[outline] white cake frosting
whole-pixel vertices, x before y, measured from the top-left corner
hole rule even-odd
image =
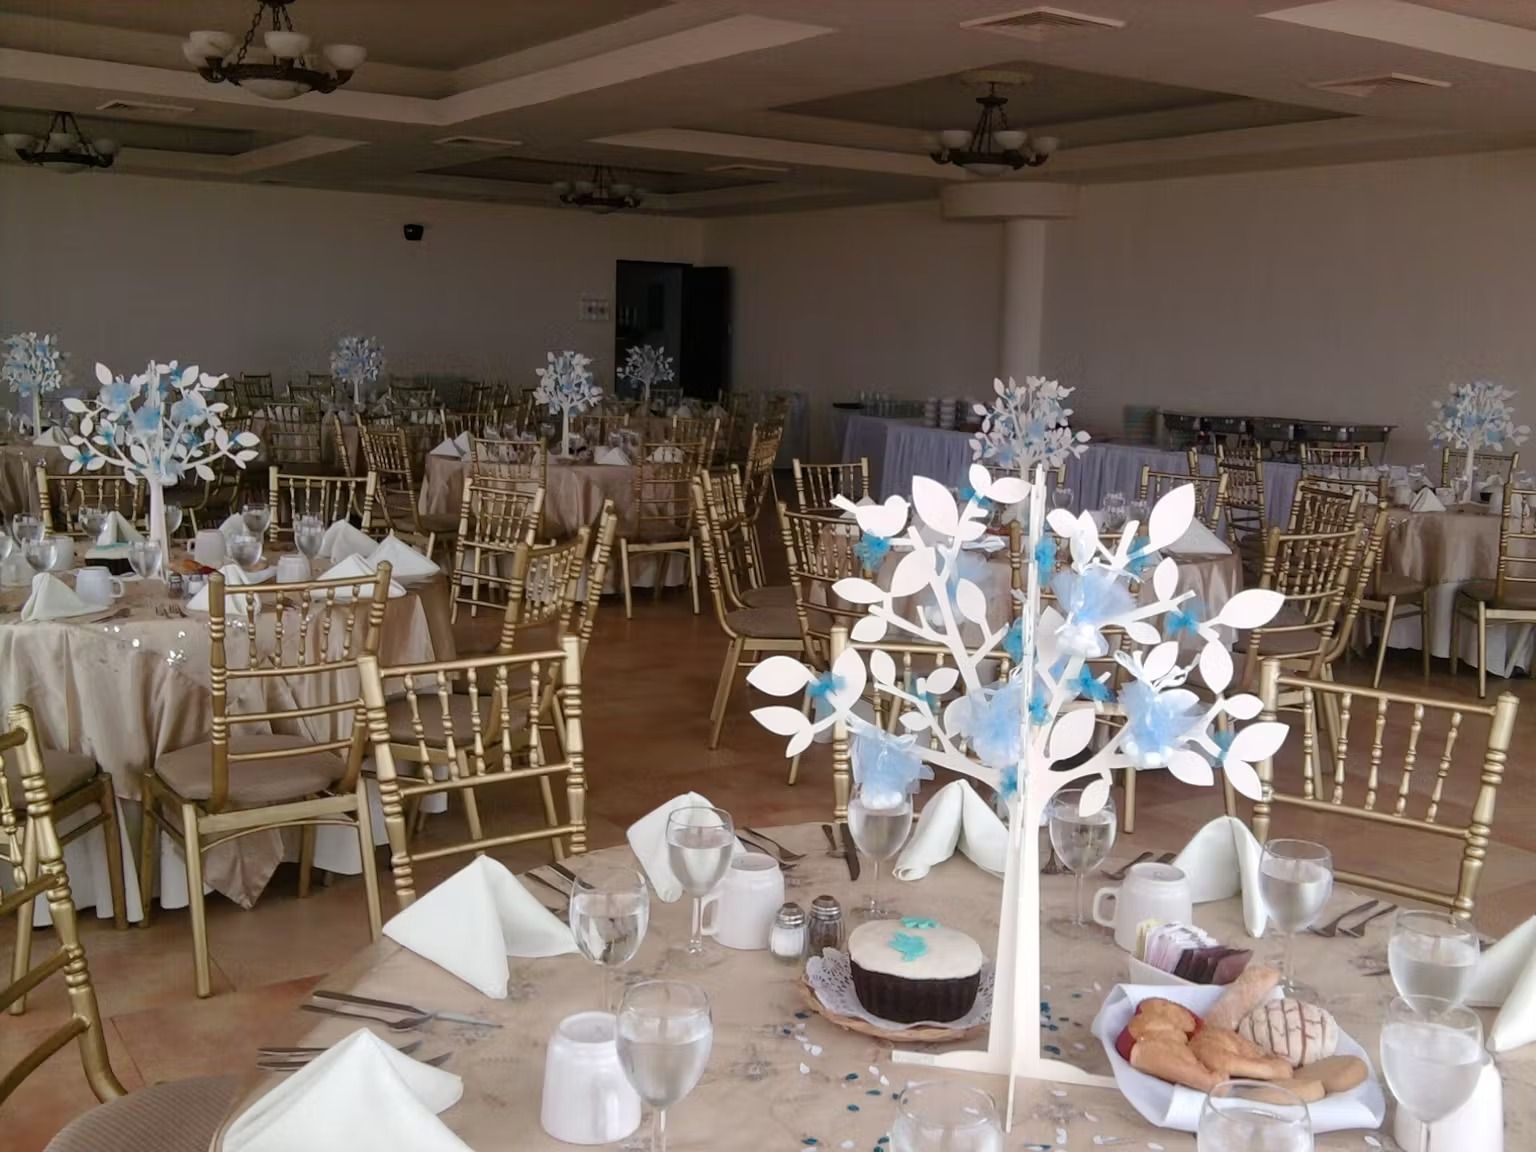
[[[867,972],[886,974],[914,980],[937,980],[958,979],[974,976],[980,971],[984,957],[977,943],[964,933],[937,925],[933,920],[910,919],[904,920],[871,921],[858,927],[849,936],[848,944],[850,959]],[[919,955],[910,955],[911,948],[904,950],[891,942],[899,935],[920,940],[923,946]]]

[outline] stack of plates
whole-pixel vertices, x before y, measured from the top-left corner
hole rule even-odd
[[[958,398],[946,397],[940,401],[938,427],[952,431],[956,426],[957,418],[962,403]]]
[[[940,400],[936,397],[929,397],[924,404],[924,425],[931,427],[938,427],[940,416]]]

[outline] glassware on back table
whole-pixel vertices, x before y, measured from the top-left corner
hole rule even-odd
[[[1124,525],[1126,518],[1126,499],[1123,493],[1117,492],[1111,492],[1103,498],[1101,513],[1102,522],[1101,527],[1104,532],[1118,532]]]
[[[128,552],[130,565],[135,573],[142,579],[151,579],[161,574],[161,568],[163,559],[161,545],[157,542],[146,539],[130,542]]]
[[[723,880],[729,868],[735,845],[734,825],[729,814],[720,809],[704,806],[692,806],[677,809],[669,815],[666,830],[669,860],[672,871],[686,893],[692,897],[692,931],[684,952],[696,958],[704,953],[702,926],[703,898]]]
[[[27,542],[23,549],[24,558],[35,574],[40,574],[51,570],[58,561],[60,554],[60,538],[55,535],[42,535]]]
[[[891,1152],[1003,1152],[1005,1143],[996,1107],[991,1097],[983,1090],[953,1081],[935,1081],[909,1085],[898,1099],[898,1114],[891,1128]]]
[[[892,805],[883,803],[895,797],[868,797],[862,785],[848,803],[848,827],[857,848],[873,861],[874,873],[868,899],[856,910],[856,914],[868,919],[885,919],[899,914],[879,902],[881,866],[900,852],[910,833],[913,821],[913,804],[910,796],[902,796],[899,803]],[[882,806],[869,806],[872,799],[880,801]]]
[[[1303,840],[1277,839],[1265,844],[1260,866],[1260,890],[1269,918],[1285,937],[1284,983],[1289,994],[1304,999],[1317,999],[1314,992],[1297,984],[1294,975],[1294,935],[1310,926],[1327,905],[1333,886],[1333,868],[1331,854],[1323,845]]]
[[[690,984],[671,981],[649,981],[627,989],[617,1015],[617,1049],[624,1074],[642,1100],[653,1109],[653,1134],[651,1152],[666,1152],[666,1110],[686,1097],[699,1082],[708,1063],[712,1047],[713,1029],[708,997],[702,989]]]
[[[1047,806],[1049,836],[1055,855],[1074,875],[1074,910],[1072,919],[1066,926],[1070,935],[1086,935],[1094,931],[1084,919],[1084,882],[1086,875],[1096,869],[1109,855],[1116,837],[1117,815],[1112,796],[1107,798],[1103,808],[1089,816],[1079,812],[1084,789],[1070,788],[1058,792]]]
[[[1432,1124],[1454,1113],[1472,1098],[1484,1063],[1482,1024],[1476,1012],[1435,997],[1397,997],[1390,1003],[1381,1036],[1381,1062],[1383,1075],[1399,1106],[1423,1124]]]
[[[1314,1144],[1308,1107],[1281,1084],[1244,1080],[1229,1080],[1217,1085],[1206,1097],[1198,1123],[1196,1152],[1312,1152]]]
[[[12,517],[10,527],[11,534],[16,544],[24,549],[27,544],[41,539],[47,529],[39,517],[25,514],[19,514]]]
[[[1463,1002],[1470,987],[1479,958],[1480,949],[1478,936],[1466,922],[1457,920],[1446,912],[1423,910],[1401,910],[1396,915],[1388,946],[1389,967],[1397,992],[1404,997],[1433,996],[1457,1005]]]
[[[91,505],[82,505],[77,513],[77,522],[83,535],[89,544],[94,544],[99,538],[108,518],[108,510],[99,506]]]
[[[650,907],[650,892],[644,877],[633,868],[592,862],[589,858],[583,862],[571,888],[569,903],[569,923],[579,951],[588,959],[603,968],[603,1011],[610,1011],[611,969],[627,963],[638,952],[647,930]]]
[[[1074,493],[1072,488],[1063,485],[1055,488],[1051,493],[1052,508],[1061,508],[1069,511],[1073,508]]]
[[[260,561],[262,553],[262,538],[249,532],[238,532],[231,535],[228,540],[228,552],[230,559],[244,569],[249,569]]]
[[[320,518],[312,515],[301,515],[294,520],[294,535],[295,545],[299,552],[312,561],[318,553],[323,542],[326,527]]]
[[[266,533],[271,521],[271,508],[267,502],[249,502],[242,507],[242,520],[248,532],[260,538]]]
[[[169,502],[164,505],[163,511],[165,528],[168,538],[173,538],[183,522],[183,509],[179,503]]]

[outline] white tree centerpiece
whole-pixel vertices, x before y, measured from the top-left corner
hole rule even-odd
[[[647,345],[637,345],[630,348],[620,374],[625,379],[641,387],[643,411],[650,411],[651,391],[654,385],[670,383],[676,378],[672,362],[662,347]]]
[[[30,417],[34,436],[42,431],[41,403],[43,395],[57,390],[64,382],[64,357],[53,334],[26,332],[11,335],[5,339],[6,353],[0,364],[0,373],[10,390],[30,405]]]
[[[561,456],[569,456],[571,440],[570,421],[572,412],[578,413],[601,402],[603,393],[590,370],[591,358],[574,351],[567,350],[547,353],[547,367],[535,369],[540,382],[534,392],[535,400],[545,405],[551,413],[558,413],[561,418]]]
[[[1449,385],[1449,398],[1433,404],[1434,418],[1426,425],[1433,444],[1466,451],[1462,499],[1471,499],[1475,475],[1475,457],[1478,450],[1503,451],[1506,446],[1524,444],[1530,433],[1529,426],[1517,425],[1509,402],[1515,394],[1512,390],[1489,380],[1479,380],[1466,383]]]
[[[973,460],[989,462],[995,467],[1027,478],[1037,465],[1053,470],[1061,467],[1069,457],[1079,457],[1086,451],[1090,437],[1086,431],[1074,431],[1068,422],[1073,410],[1062,403],[1074,390],[1044,377],[1028,376],[1021,386],[1011,376],[1006,383],[994,380],[996,397],[990,408],[980,404],[974,406],[975,413],[983,417],[982,426],[972,440]]]
[[[257,455],[258,437],[249,431],[231,434],[222,426],[223,402],[209,402],[209,396],[226,378],[202,373],[196,365],[182,369],[174,362],[149,364],[144,372],[125,379],[98,362],[94,371],[101,388],[95,400],[65,399],[65,408],[79,416],[77,428],[61,451],[69,460],[69,473],[95,472],[108,465],[117,466],[132,481],[144,480],[149,486],[149,538],[162,544],[162,556],[169,557],[169,542],[164,519],[164,492],[190,473],[207,482],[216,479],[211,463],[228,458],[241,468]]]
[[[362,411],[367,392],[380,378],[384,371],[386,361],[378,342],[371,337],[353,336],[341,336],[331,355],[330,361],[333,378],[352,388],[354,409]]]
[[[796,696],[814,684],[830,706],[814,719],[785,704],[761,708],[753,714],[767,729],[788,737],[790,757],[807,748],[817,733],[836,725],[876,740],[891,740],[853,710],[869,688],[900,703],[906,750],[930,765],[950,769],[989,785],[1006,803],[1010,831],[988,1048],[936,1055],[896,1052],[898,1060],[1007,1075],[1009,1125],[1018,1078],[1098,1085],[1113,1083],[1042,1055],[1039,1024],[1040,908],[1038,827],[1052,796],[1069,785],[1084,786],[1081,810],[1088,815],[1104,806],[1114,770],[1167,769],[1186,784],[1211,785],[1218,767],[1243,795],[1258,798],[1261,786],[1251,762],[1273,754],[1285,737],[1286,725],[1264,721],[1226,732],[1222,728],[1257,717],[1262,704],[1252,694],[1227,695],[1234,664],[1217,628],[1250,629],[1264,625],[1284,603],[1280,593],[1257,589],[1240,592],[1208,621],[1186,603],[1195,593],[1180,592],[1177,562],[1156,555],[1183,535],[1194,515],[1195,491],[1187,485],[1167,493],[1151,512],[1144,536],[1129,522],[1116,542],[1101,541],[1092,517],[1055,509],[1046,520],[1043,467],[1037,462],[1032,482],[970,466],[971,496],[962,507],[944,486],[928,478],[914,478],[912,506],[899,496],[863,508],[838,498],[867,537],[893,542],[905,550],[886,587],[853,576],[836,582],[832,593],[868,611],[852,628],[852,644],[876,645],[887,636],[942,648],[949,661],[907,688],[889,652],[847,647],[824,678],[788,655],[771,657],[752,670],[748,683],[774,696]],[[1015,623],[990,620],[988,597],[959,570],[963,547],[985,533],[986,503],[1025,507],[1027,579]],[[1097,700],[1109,699],[1108,672],[1096,673],[1087,661],[1107,655],[1106,627],[1122,629],[1130,643],[1114,655],[1129,677],[1118,698],[1126,721],[1084,764],[1058,771],[1055,766],[1087,752],[1094,734]],[[1058,537],[1070,551],[1071,564],[1051,581],[1060,606],[1041,607],[1041,583],[1054,567]],[[987,684],[983,669],[1007,651],[1013,666],[1007,678]],[[898,610],[898,601],[925,593],[934,607],[909,617]],[[1196,667],[1211,695],[1203,701],[1184,685]],[[1180,641],[1164,634],[1203,640],[1194,657],[1182,658]]]

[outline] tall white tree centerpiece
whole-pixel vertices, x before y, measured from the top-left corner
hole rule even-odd
[[[378,342],[371,337],[351,335],[341,337],[332,352],[330,361],[333,378],[352,388],[354,409],[362,411],[368,393],[381,377],[385,369],[386,361]]]
[[[191,474],[207,482],[215,479],[212,463],[227,458],[243,469],[257,454],[259,438],[249,431],[230,434],[221,424],[226,404],[208,401],[210,395],[226,378],[203,373],[195,365],[183,369],[173,362],[149,364],[144,372],[125,379],[98,362],[94,371],[101,388],[94,400],[64,399],[65,408],[80,417],[67,445],[61,447],[72,473],[97,471],[108,465],[119,467],[130,480],[143,480],[149,485],[149,535],[162,545],[162,556],[170,556],[164,513],[164,492]]]
[[[32,431],[34,435],[42,431],[41,405],[43,396],[60,388],[64,381],[65,363],[55,335],[32,332],[15,333],[5,339],[5,356],[0,362],[0,376],[23,403],[29,405]]]
[[[547,367],[535,369],[540,382],[534,392],[535,401],[545,405],[552,414],[559,414],[561,418],[561,456],[569,456],[571,452],[571,437],[570,422],[572,413],[579,413],[601,402],[603,394],[590,369],[591,358],[574,351],[566,350],[558,353],[547,353]]]
[[[1044,469],[1037,462],[1031,483],[972,464],[969,497],[962,506],[938,481],[914,478],[912,504],[899,497],[861,508],[839,498],[864,535],[903,549],[886,587],[859,577],[836,582],[832,593],[868,611],[852,628],[851,641],[825,677],[790,656],[771,657],[753,669],[748,682],[773,696],[797,696],[814,684],[830,706],[814,719],[787,704],[760,708],[753,715],[770,731],[789,737],[787,756],[805,750],[818,732],[841,725],[860,736],[854,751],[892,739],[925,763],[958,772],[995,789],[1007,807],[1009,834],[992,1016],[987,1049],[939,1054],[896,1052],[897,1061],[1009,1075],[1008,1116],[1011,1127],[1015,1086],[1020,1078],[1097,1085],[1113,1082],[1042,1054],[1039,1020],[1040,944],[1039,825],[1050,799],[1065,786],[1082,785],[1085,815],[1103,808],[1115,770],[1166,769],[1188,785],[1209,786],[1219,769],[1244,796],[1258,798],[1261,786],[1251,762],[1270,756],[1285,739],[1286,725],[1254,720],[1262,705],[1254,694],[1229,694],[1234,663],[1217,630],[1259,628],[1279,610],[1284,597],[1269,590],[1240,591],[1211,619],[1201,619],[1190,591],[1180,593],[1178,565],[1157,553],[1181,537],[1194,516],[1195,492],[1185,485],[1160,499],[1144,527],[1128,522],[1117,541],[1101,540],[1092,517],[1058,509],[1045,516]],[[1024,506],[1026,586],[1008,620],[993,620],[984,590],[960,573],[961,550],[984,534],[988,505]],[[1108,673],[1089,663],[1108,654],[1106,628],[1121,628],[1130,642],[1113,656],[1128,675],[1117,699],[1126,720],[1103,746],[1074,768],[1055,769],[1089,750],[1099,701],[1111,698]],[[886,637],[936,646],[948,654],[947,664],[906,686],[891,655],[877,647]],[[871,691],[899,703],[902,737],[887,736],[853,710]],[[1006,653],[1012,665],[1007,677],[987,683],[984,668]],[[907,597],[923,597],[931,608],[908,617],[896,605]],[[1210,696],[1203,700],[1184,685],[1197,667]],[[1180,635],[1204,641],[1192,657],[1181,656]],[[1041,607],[1041,588],[1049,579],[1058,604]],[[1068,549],[1070,563],[1054,575],[1058,547]]]
[[[1433,444],[1465,451],[1466,456],[1461,498],[1470,500],[1475,479],[1475,458],[1478,450],[1499,451],[1525,442],[1530,432],[1529,426],[1517,425],[1509,402],[1515,395],[1514,391],[1487,379],[1448,385],[1449,397],[1433,404],[1434,418],[1426,425]]]
[[[1037,465],[1052,470],[1059,468],[1070,458],[1083,455],[1091,438],[1086,431],[1073,431],[1069,418],[1074,411],[1062,403],[1074,390],[1046,377],[1028,376],[1021,385],[1010,377],[1007,382],[994,380],[995,398],[991,406],[976,404],[973,411],[984,419],[972,442],[973,459],[1027,479]]]
[[[641,388],[643,411],[650,411],[651,391],[654,385],[671,383],[676,377],[672,362],[662,347],[647,345],[637,345],[630,348],[620,374],[624,379]]]

